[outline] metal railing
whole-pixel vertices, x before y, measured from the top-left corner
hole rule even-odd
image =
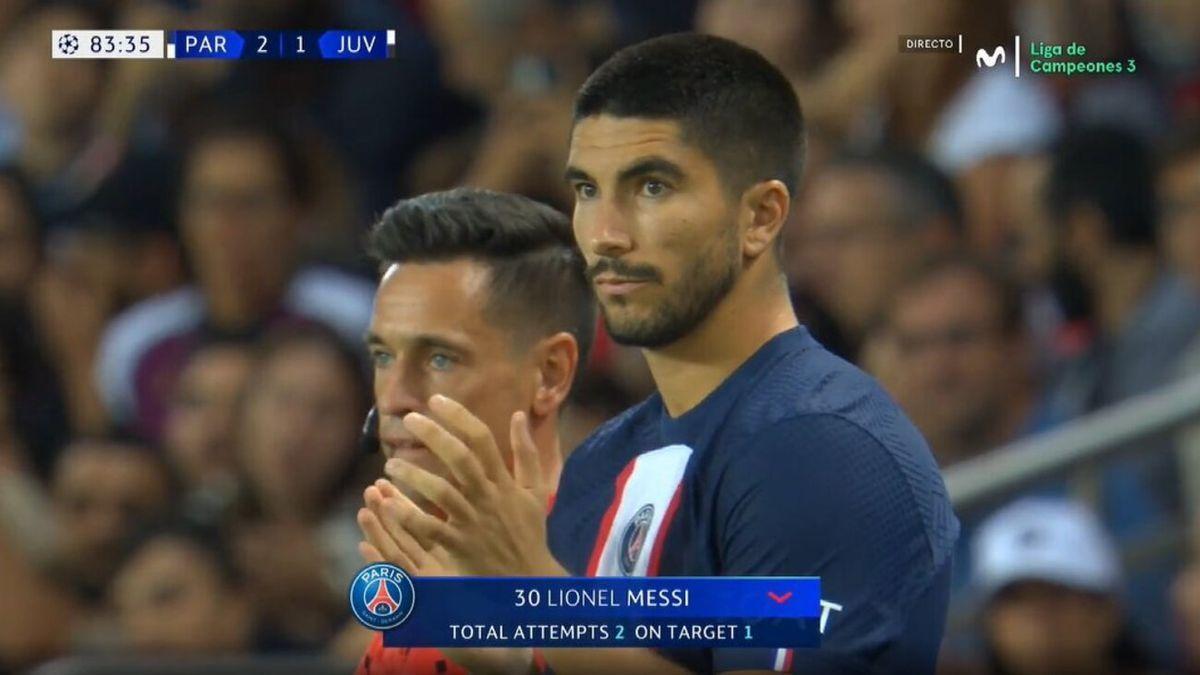
[[[948,468],[943,472],[949,494],[960,519],[978,524],[988,510],[1041,483],[1067,478],[1072,496],[1096,507],[1102,469],[1109,463],[1135,453],[1144,458],[1156,457],[1154,453],[1175,452],[1178,470],[1172,477],[1179,482],[1182,509],[1137,537],[1117,541],[1125,572],[1135,574],[1162,562],[1185,558],[1191,526],[1200,514],[1200,375],[1196,375],[1089,414],[1048,432],[1017,441]],[[947,637],[952,640],[970,635],[976,630],[977,606],[970,590],[953,598],[947,625]],[[1169,650],[1169,638],[1159,637],[1157,651]]]
[[[1057,429],[1009,444],[986,454],[960,463],[947,469],[944,475],[948,491],[957,511],[968,512],[992,504],[1037,482],[1101,463],[1129,450],[1137,441],[1163,434],[1200,421],[1200,374],[1087,415]],[[1185,444],[1179,448],[1186,469],[1194,449]],[[1188,474],[1181,479],[1190,481]]]

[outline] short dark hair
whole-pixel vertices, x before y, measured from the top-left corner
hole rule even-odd
[[[253,108],[235,108],[221,107],[215,101],[210,109],[206,108],[198,117],[201,121],[188,129],[185,134],[184,166],[187,167],[198,150],[209,143],[220,140],[239,139],[252,139],[266,144],[276,157],[283,173],[288,194],[296,203],[304,204],[310,201],[313,187],[313,170],[303,152],[299,133],[273,115]]]
[[[216,527],[194,521],[183,516],[170,516],[142,526],[136,529],[122,541],[121,552],[122,566],[126,565],[139,553],[150,546],[162,541],[182,543],[207,558],[218,578],[227,588],[236,589],[243,585],[244,578],[235,560],[228,541]]]
[[[586,263],[575,244],[570,220],[557,210],[523,196],[471,188],[458,188],[400,200],[383,214],[369,235],[368,252],[383,265],[408,262],[443,261],[459,258],[471,258],[486,264],[492,276],[487,310],[490,319],[516,330],[531,324],[545,336],[562,330],[573,335],[579,346],[581,370],[589,352],[596,323],[595,301],[585,273]]]
[[[1024,308],[1021,291],[1017,283],[998,267],[976,256],[959,254],[940,255],[925,261],[903,278],[895,290],[888,314],[892,313],[898,297],[933,280],[952,274],[965,274],[983,282],[996,303],[999,323],[997,327],[1006,337],[1015,337],[1021,334],[1025,327]]]
[[[956,234],[961,234],[965,228],[962,203],[957,189],[952,179],[942,170],[922,155],[911,150],[893,147],[881,147],[868,150],[851,150],[840,154],[831,160],[824,170],[847,169],[859,169],[881,173],[897,187],[897,215],[904,226],[919,227],[935,217],[944,217]]]
[[[1156,204],[1153,165],[1148,147],[1135,134],[1113,127],[1091,127],[1068,135],[1058,146],[1054,154],[1046,191],[1047,204],[1052,215],[1060,221],[1074,206],[1087,205],[1096,208],[1104,217],[1110,238],[1118,244],[1133,246],[1154,246],[1156,242]]]
[[[680,33],[651,39],[619,51],[589,76],[575,99],[574,121],[597,115],[678,120],[684,136],[713,160],[732,192],[739,192],[757,181],[780,179],[794,196],[803,159],[803,118],[795,91],[784,75],[758,52],[724,38],[692,33]]]

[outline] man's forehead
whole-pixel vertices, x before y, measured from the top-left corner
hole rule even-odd
[[[387,340],[412,338],[437,332],[451,332],[460,336],[475,333],[488,327],[483,315],[490,292],[491,273],[484,263],[464,258],[449,261],[399,263],[391,265],[384,273],[377,293],[370,331],[377,337]]]
[[[682,127],[677,120],[621,117],[601,115],[584,118],[576,123],[572,132],[570,154],[570,161],[574,166],[577,161],[601,153],[618,153],[622,157],[656,153],[665,154],[696,152],[684,141]]]
[[[382,276],[378,294],[384,297],[395,296],[409,300],[440,299],[444,295],[454,294],[464,297],[475,297],[486,292],[490,277],[490,272],[485,263],[464,257],[449,260],[394,263],[387,268]]]

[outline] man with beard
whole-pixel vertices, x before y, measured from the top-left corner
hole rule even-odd
[[[548,522],[535,483],[538,455],[525,413],[513,413],[509,442],[515,466],[508,472],[490,427],[453,400],[433,398],[429,414],[409,413],[404,428],[444,462],[455,479],[449,482],[401,456],[388,461],[388,474],[435,504],[442,518],[406,500],[396,518],[403,531],[428,547],[440,546],[459,571],[480,576],[746,576],[819,575],[823,589],[822,645],[816,649],[547,649],[543,654],[555,673],[796,672],[932,672],[944,627],[952,550],[959,529],[930,451],[911,423],[870,377],[824,350],[795,319],[780,264],[779,237],[796,185],[795,161],[804,134],[798,102],[786,79],[758,53],[723,39],[686,33],[654,39],[619,52],[593,74],[577,96],[567,177],[576,195],[573,226],[609,331],[616,341],[642,348],[659,391],[594,432],[567,460]]]

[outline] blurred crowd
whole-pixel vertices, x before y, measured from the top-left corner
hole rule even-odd
[[[798,315],[826,346],[872,373],[916,422],[944,469],[1200,372],[1200,3],[1187,0],[450,0],[6,0],[0,3],[0,673],[76,654],[320,653],[354,660],[370,637],[350,620],[343,593],[359,563],[354,512],[381,462],[357,442],[371,392],[363,342],[376,276],[360,245],[372,218],[398,197],[465,184],[527,194],[570,213],[572,196],[562,179],[574,92],[593,67],[619,47],[662,33],[691,29],[728,37],[760,50],[794,82],[806,116],[807,146],[784,249]],[[1171,436],[1132,447],[1084,487],[1055,480],[985,512],[964,513],[953,614],[942,666],[947,673],[1099,673],[1200,672],[1200,557],[1185,537],[1152,547],[1196,503]],[[50,30],[110,28],[394,28],[397,57],[385,62],[51,61]],[[613,344],[598,327],[599,341],[564,419],[566,449],[653,387],[639,352]],[[1014,78],[1010,67],[977,68],[974,49],[1010,44],[1014,33],[1044,42],[1085,44],[1089,56],[1138,64],[1134,75]],[[964,34],[965,54],[901,53],[897,35]]]

